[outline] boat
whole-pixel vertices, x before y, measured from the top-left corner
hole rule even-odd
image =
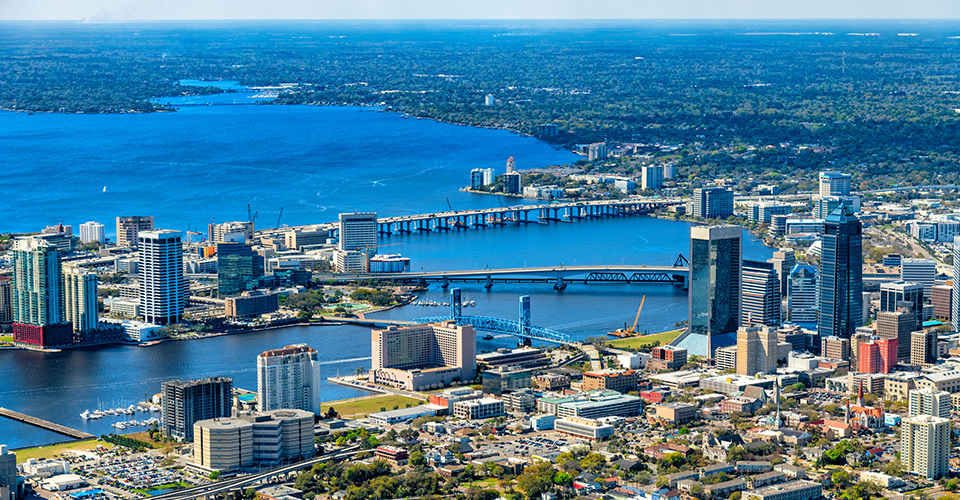
[[[490,340],[494,339],[494,336],[489,334],[482,336],[483,340]]]
[[[80,414],[80,415],[84,420],[88,420],[91,418],[91,414],[89,410],[85,410],[85,411]]]

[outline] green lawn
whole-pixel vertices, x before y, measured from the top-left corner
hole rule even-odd
[[[135,489],[136,492],[146,495],[150,491],[165,489],[170,488],[189,488],[194,486],[190,484],[182,481],[181,482],[158,485],[143,489]]]
[[[332,406],[338,413],[342,417],[347,417],[364,416],[368,414],[380,411],[381,406],[390,411],[396,405],[403,409],[408,402],[413,406],[417,406],[420,400],[404,396],[390,395],[386,395],[363,399],[356,401],[346,402],[330,401],[322,404],[321,411],[325,413],[328,407]]]
[[[22,449],[13,451],[16,453],[17,463],[25,462],[31,458],[42,459],[50,459],[67,451],[83,451],[92,450],[98,445],[111,449],[114,445],[102,441],[92,440],[86,440],[56,445]]]
[[[609,345],[616,348],[622,348],[626,349],[635,348],[645,344],[651,344],[659,340],[660,345],[665,345],[677,338],[686,328],[679,329],[661,333],[642,336],[623,339],[619,339],[608,342]]]
[[[7,343],[13,342],[13,336],[0,336],[0,343],[5,342],[9,342]]]

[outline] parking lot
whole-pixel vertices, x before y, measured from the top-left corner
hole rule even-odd
[[[97,478],[99,484],[135,493],[139,490],[146,490],[160,486],[182,483],[193,485],[198,484],[196,479],[162,467],[162,457],[142,455],[132,459],[126,460],[118,459],[95,462],[88,462],[78,465],[75,470],[76,473],[89,479]]]
[[[581,443],[579,440],[563,437],[544,436],[533,436],[519,437],[515,439],[505,439],[490,443],[484,448],[494,450],[504,456],[516,456],[514,457],[536,455],[540,456],[557,454],[562,453],[564,448],[573,445]]]

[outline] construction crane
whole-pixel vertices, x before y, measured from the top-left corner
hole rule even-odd
[[[645,300],[645,295],[641,298],[641,303],[638,309],[634,324],[631,328],[627,328],[625,323],[623,329],[619,329],[609,333],[609,335],[623,338],[627,337],[631,337],[637,335],[637,327],[639,319]]]
[[[276,224],[275,229],[278,229],[280,224],[281,216],[282,218],[283,207],[281,207]]]
[[[503,204],[500,195],[497,195],[498,202],[501,208],[503,208]]]
[[[248,214],[248,221],[253,222],[253,216],[251,211],[251,207],[249,203],[247,204]]]
[[[446,197],[446,201],[448,205],[450,212],[454,212],[454,209],[453,209],[451,204],[448,197],[447,199]]]

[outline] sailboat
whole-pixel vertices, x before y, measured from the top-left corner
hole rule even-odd
[[[107,190],[105,185],[103,188],[103,189],[104,194]]]

